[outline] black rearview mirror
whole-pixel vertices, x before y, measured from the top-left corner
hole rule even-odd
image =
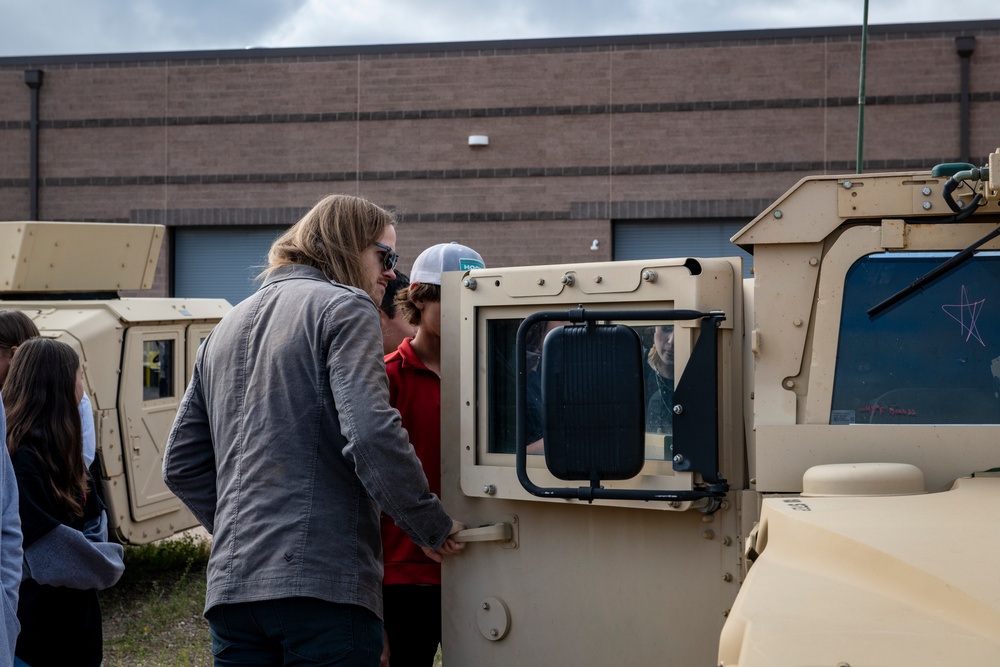
[[[542,393],[545,397],[543,430],[545,446],[544,451],[547,467],[555,477],[565,480],[629,479],[639,474],[644,462],[644,401],[641,342],[637,334],[627,326],[589,323],[557,327],[545,338],[541,362]]]

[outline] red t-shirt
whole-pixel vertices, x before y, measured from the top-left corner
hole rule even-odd
[[[431,491],[440,496],[440,378],[422,363],[411,345],[412,338],[406,338],[393,353],[384,357],[389,382],[390,404],[400,412],[403,427],[408,431],[410,442],[422,464]],[[380,516],[384,559],[384,584],[441,584],[440,564],[429,559],[404,531],[397,527],[391,518],[384,513]]]

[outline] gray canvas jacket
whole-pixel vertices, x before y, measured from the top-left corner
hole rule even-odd
[[[214,536],[208,571],[206,611],[219,604],[303,596],[364,606],[381,617],[382,564],[379,519],[380,507],[420,545],[439,548],[453,524],[436,496],[432,494],[396,410],[389,406],[378,314],[370,297],[360,290],[329,282],[319,270],[298,264],[273,270],[259,290],[228,313],[201,346],[190,383],[180,406],[164,453],[163,476],[168,486]]]

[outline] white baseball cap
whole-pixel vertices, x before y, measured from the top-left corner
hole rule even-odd
[[[411,286],[420,283],[441,285],[441,273],[449,271],[462,271],[478,268],[485,268],[484,261],[479,253],[468,247],[454,242],[434,245],[420,253],[415,260],[410,273],[410,280]]]

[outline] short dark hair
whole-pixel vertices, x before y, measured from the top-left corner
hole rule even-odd
[[[396,314],[396,306],[395,301],[398,290],[406,290],[410,283],[410,279],[406,274],[396,270],[396,278],[388,282],[386,289],[381,301],[380,308],[390,320],[394,318]]]
[[[402,312],[404,319],[412,326],[419,326],[421,322],[421,310],[417,308],[413,302],[419,300],[430,302],[440,302],[441,294],[441,286],[428,283],[418,283],[410,289],[399,292],[396,297],[395,304]]]

